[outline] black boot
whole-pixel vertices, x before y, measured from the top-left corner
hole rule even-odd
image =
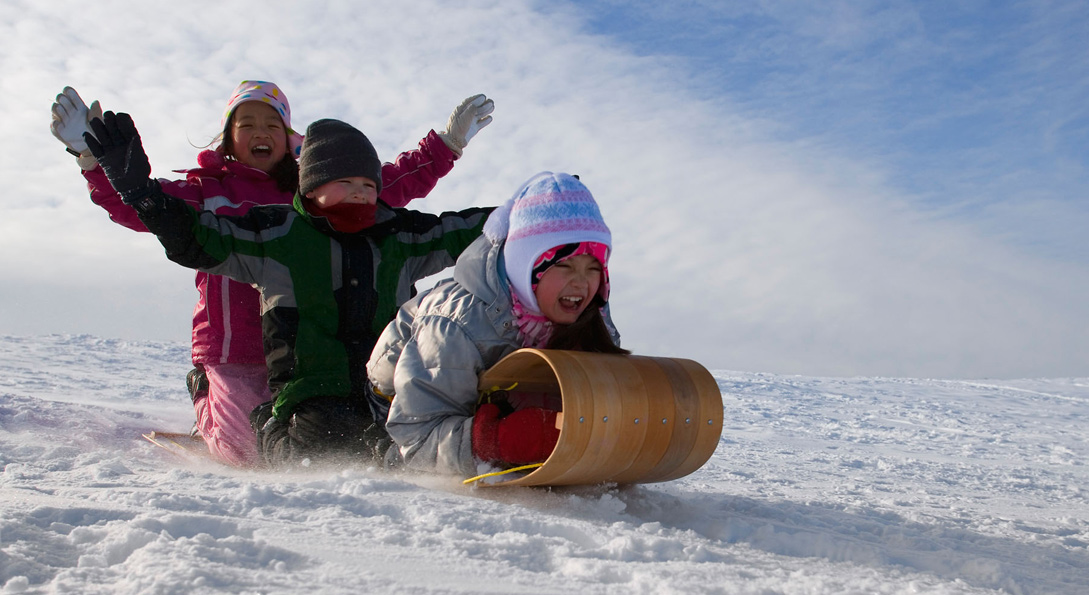
[[[206,374],[202,366],[198,365],[188,372],[186,379],[186,384],[194,406],[201,398],[207,398],[209,386]],[[196,421],[190,431],[190,436],[195,438],[201,436],[200,431]]]
[[[209,385],[205,371],[203,367],[198,365],[188,372],[186,379],[187,388],[193,402],[196,403],[199,399],[208,396]]]

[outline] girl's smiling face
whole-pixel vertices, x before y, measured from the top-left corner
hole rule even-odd
[[[241,163],[268,173],[282,160],[287,153],[288,140],[286,128],[278,112],[271,105],[258,101],[248,101],[237,106],[233,114],[230,133],[231,135],[233,156]]]
[[[342,203],[349,204],[364,204],[371,205],[376,204],[378,194],[376,183],[368,178],[359,176],[339,179],[326,183],[307,193],[306,197],[312,199],[316,205],[322,208],[328,208]]]
[[[541,313],[555,324],[573,324],[588,306],[591,300],[598,292],[602,278],[602,265],[597,259],[589,254],[581,254],[556,263],[548,268],[541,277],[534,292]]]

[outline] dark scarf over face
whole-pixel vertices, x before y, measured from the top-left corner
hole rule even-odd
[[[342,202],[332,206],[324,208],[320,207],[312,200],[307,199],[305,203],[306,209],[311,215],[326,218],[334,230],[343,233],[355,233],[374,225],[377,206],[376,204],[363,204]]]

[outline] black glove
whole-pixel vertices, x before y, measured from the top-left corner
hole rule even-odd
[[[96,159],[114,188],[120,195],[124,204],[134,204],[151,193],[151,166],[142,146],[141,139],[129,114],[106,111],[101,119],[95,118],[89,124],[92,133],[84,133],[84,138],[91,152]]]

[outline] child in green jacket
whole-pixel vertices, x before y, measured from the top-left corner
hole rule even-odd
[[[338,120],[319,120],[308,127],[299,162],[301,183],[292,205],[255,206],[243,216],[223,216],[197,211],[178,198],[165,194],[150,174],[150,166],[130,116],[108,112],[91,124],[94,135],[87,135],[88,146],[125,202],[134,206],[142,222],[160,239],[169,259],[182,265],[256,285],[261,295],[265,355],[273,400],[251,413],[260,451],[268,464],[278,465],[342,454],[382,462],[389,444],[383,421],[369,403],[365,366],[379,334],[400,306],[414,295],[414,282],[453,265],[463,250],[479,236],[491,208],[474,208],[437,215],[389,207],[381,201],[381,162],[366,135]]]

